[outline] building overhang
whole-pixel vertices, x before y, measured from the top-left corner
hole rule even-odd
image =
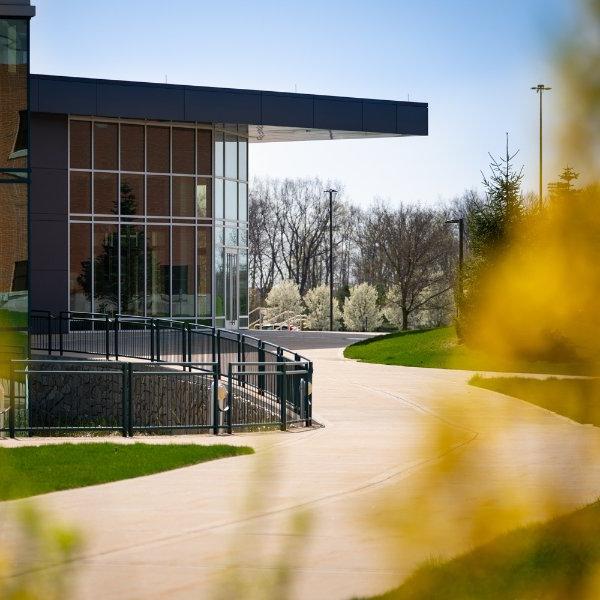
[[[209,123],[233,123],[247,125],[251,142],[348,139],[377,137],[424,136],[428,134],[428,103],[356,98],[251,90],[149,83],[42,75],[31,75],[31,111],[37,112],[86,116]]]
[[[0,0],[0,17],[30,18],[35,16],[35,7],[30,5],[30,0]]]

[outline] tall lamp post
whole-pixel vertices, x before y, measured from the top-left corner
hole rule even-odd
[[[543,192],[543,181],[542,177],[543,167],[542,145],[543,127],[542,117],[543,109],[543,92],[551,90],[551,88],[546,86],[543,84],[539,84],[530,88],[539,94],[539,205],[542,206]]]
[[[330,308],[329,312],[330,324],[330,331],[334,331],[333,302],[333,200],[334,194],[337,194],[337,190],[331,188],[324,191],[329,197],[329,284]]]
[[[463,296],[463,275],[464,253],[464,218],[458,218],[445,221],[446,224],[458,224],[459,234],[459,290],[460,300]],[[457,305],[457,314],[459,309]]]

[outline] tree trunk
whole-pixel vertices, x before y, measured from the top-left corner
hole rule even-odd
[[[402,331],[406,331],[408,328],[408,323],[409,311],[404,307],[402,307]]]

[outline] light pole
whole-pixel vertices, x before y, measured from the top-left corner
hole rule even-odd
[[[543,190],[543,181],[542,177],[543,167],[542,147],[543,125],[542,119],[543,105],[542,99],[543,97],[543,92],[551,90],[551,88],[546,86],[543,84],[539,84],[530,88],[539,94],[539,205],[542,206]]]
[[[337,194],[337,190],[331,188],[324,191],[329,195],[329,273],[329,292],[330,300],[329,314],[330,320],[330,331],[334,331],[333,302],[333,198],[334,194]]]
[[[459,282],[459,299],[462,300],[463,294],[463,274],[464,252],[464,218],[458,218],[445,221],[446,224],[458,224],[459,228],[459,274],[458,278]],[[459,309],[457,304],[457,314]]]

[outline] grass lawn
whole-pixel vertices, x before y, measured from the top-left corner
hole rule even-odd
[[[365,362],[394,365],[459,369],[483,371],[576,374],[581,374],[581,366],[574,364],[539,362],[513,362],[503,361],[467,347],[459,343],[453,326],[422,331],[399,332],[358,342],[346,348],[343,355],[348,358],[357,359]]]
[[[495,391],[527,401],[567,417],[581,423],[600,426],[600,379],[559,379],[555,378],[539,379],[523,377],[484,377],[476,375],[468,382],[472,385]]]
[[[18,448],[0,448],[0,500],[6,500],[137,477],[221,458],[254,453],[252,448],[223,445],[155,445],[139,443],[130,445],[111,443],[92,443],[74,444],[66,443],[57,445],[29,446]]]
[[[596,502],[584,508],[549,522],[516,530],[470,552],[446,562],[430,562],[417,569],[400,587],[370,600],[494,600],[518,599],[523,600],[542,599],[546,600],[589,599],[600,597],[600,582],[597,571],[600,567],[600,503]],[[594,587],[589,588],[590,580],[595,574]]]

